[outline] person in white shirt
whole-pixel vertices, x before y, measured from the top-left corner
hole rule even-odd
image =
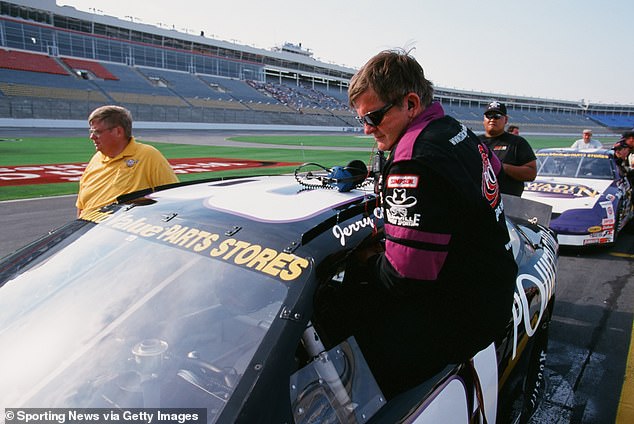
[[[588,149],[601,148],[603,147],[600,141],[592,139],[592,131],[589,129],[585,129],[583,132],[583,138],[577,140],[572,144],[571,148],[579,150],[584,149]]]

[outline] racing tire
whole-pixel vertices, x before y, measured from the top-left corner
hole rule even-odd
[[[545,368],[547,353],[548,338],[550,323],[550,311],[548,311],[534,336],[533,344],[527,364],[525,377],[522,383],[521,392],[515,404],[519,413],[519,417],[514,422],[521,424],[526,424],[536,411],[544,395],[546,383],[545,376]]]

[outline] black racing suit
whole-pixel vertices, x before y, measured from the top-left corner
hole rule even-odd
[[[445,115],[440,105],[434,102],[410,125],[391,153],[382,176],[382,193],[386,239],[385,253],[374,257],[367,276],[377,288],[367,303],[357,309],[362,321],[356,337],[385,395],[390,397],[425,380],[448,364],[463,362],[502,335],[511,318],[517,267],[512,254],[496,176],[500,163],[469,129],[454,119]]]

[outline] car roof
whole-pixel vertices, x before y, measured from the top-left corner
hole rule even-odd
[[[198,200],[201,208],[217,211],[244,217],[253,221],[265,223],[286,223],[304,221],[320,214],[363,198],[368,195],[367,191],[361,190],[353,190],[345,193],[332,189],[318,189],[308,190],[303,187],[291,176],[261,176],[240,178],[175,188],[158,192],[148,197],[161,201],[172,200]]]
[[[375,196],[371,188],[358,188],[345,192],[327,188],[309,189],[299,184],[292,175],[269,176],[245,177],[172,186],[167,189],[139,196],[126,196],[124,205],[116,205],[113,209],[126,208],[139,219],[147,215],[162,216],[164,220],[182,221],[186,225],[194,225],[198,228],[213,228],[215,232],[227,234],[240,231],[254,239],[265,238],[271,247],[290,252],[340,223],[353,218],[360,219],[372,213],[372,209],[368,210],[368,201],[374,202]]]

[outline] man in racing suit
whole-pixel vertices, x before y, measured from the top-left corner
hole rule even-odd
[[[386,240],[384,253],[366,252],[359,255],[367,261],[360,267],[373,288],[354,300],[355,305],[349,323],[367,361],[384,394],[389,398],[424,381],[449,364],[463,362],[498,338],[510,322],[517,266],[512,255],[496,174],[501,163],[474,134],[462,124],[445,114],[440,104],[432,102],[433,86],[424,76],[422,68],[407,52],[384,51],[372,58],[352,79],[349,90],[350,103],[357,113],[366,134],[372,134],[380,150],[390,152],[382,174],[381,193]]]

